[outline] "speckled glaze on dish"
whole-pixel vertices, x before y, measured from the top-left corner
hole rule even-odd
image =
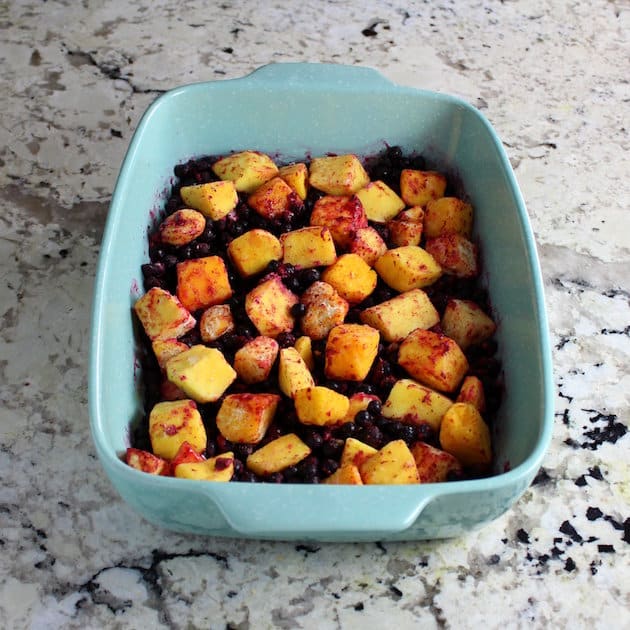
[[[535,477],[550,439],[553,416],[550,351],[537,256],[522,197],[502,145],[488,122],[476,109],[454,97],[395,85],[368,68],[315,64],[279,64],[264,67],[241,79],[188,85],[165,93],[147,110],[131,142],[113,196],[102,245],[93,306],[89,393],[92,435],[104,469],[121,496],[150,521],[172,530],[222,536],[332,541],[401,540],[452,537],[489,522],[510,508]],[[368,154],[383,148],[385,142],[424,154],[435,166],[458,178],[475,208],[475,228],[481,245],[485,275],[499,326],[498,337],[505,374],[505,395],[495,431],[496,474],[488,479],[408,486],[341,487],[234,483],[222,484],[150,476],[127,467],[119,458],[128,445],[129,426],[141,412],[132,306],[140,293],[140,265],[147,260],[146,230],[159,213],[175,162],[199,155],[253,147],[288,159],[334,151]]]

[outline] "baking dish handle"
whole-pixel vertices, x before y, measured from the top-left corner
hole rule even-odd
[[[234,530],[240,535],[262,537],[267,535],[276,538],[285,535],[292,537],[329,534],[331,538],[348,536],[354,532],[364,535],[384,535],[402,531],[414,524],[424,509],[435,496],[434,486],[371,486],[367,487],[345,486],[293,485],[234,483],[227,484],[213,483],[206,486],[206,493]]]
[[[329,84],[339,89],[348,88],[358,88],[372,90],[379,88],[391,89],[398,87],[375,69],[365,66],[350,66],[338,64],[322,63],[273,63],[258,68],[247,76],[233,80],[251,83],[261,83],[265,84],[278,83],[295,87],[307,87],[314,84],[319,89],[324,85]]]

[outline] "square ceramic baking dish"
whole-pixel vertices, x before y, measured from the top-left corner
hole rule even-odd
[[[486,119],[475,109],[456,97],[394,85],[369,68],[316,64],[277,64],[263,67],[245,78],[189,85],[165,93],[148,108],[131,142],[115,187],[103,239],[94,294],[89,381],[89,402],[93,439],[103,467],[119,494],[148,521],[172,530],[219,536],[330,541],[407,540],[457,536],[501,516],[521,496],[537,472],[550,439],[553,418],[550,350],[539,265],[523,199],[501,142]],[[498,327],[498,340],[504,371],[505,393],[494,433],[495,475],[486,479],[406,486],[335,486],[279,484],[219,483],[151,476],[126,466],[120,459],[129,443],[130,427],[143,412],[137,345],[131,308],[141,291],[140,265],[148,260],[147,231],[160,215],[172,181],[174,164],[203,154],[220,154],[239,149],[256,149],[288,159],[333,152],[369,155],[383,149],[386,143],[422,154],[437,168],[458,178],[475,208],[475,231],[483,252],[484,280],[488,285]]]

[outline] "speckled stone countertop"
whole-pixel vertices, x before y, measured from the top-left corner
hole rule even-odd
[[[623,0],[398,3],[314,2],[209,3],[190,1],[23,2],[1,4],[0,78],[0,539],[0,625],[4,628],[315,628],[630,627],[630,491],[628,422],[630,415],[630,269],[628,123],[630,119],[630,8]],[[557,417],[552,444],[535,482],[513,509],[485,528],[455,540],[393,544],[301,544],[200,538],[169,533],[147,524],[117,497],[97,460],[89,432],[86,377],[90,306],[100,239],[116,174],[140,115],[159,93],[184,82],[237,77],[272,61],[325,61],[372,66],[397,83],[454,93],[481,109],[501,135],[522,189],[539,247],[553,344]]]

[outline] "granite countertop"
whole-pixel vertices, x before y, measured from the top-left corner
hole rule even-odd
[[[558,2],[438,2],[434,3],[294,2],[223,3],[213,8],[199,0],[83,3],[23,1],[0,6],[2,77],[0,95],[0,469],[3,481],[0,493],[0,625],[5,628],[333,628],[630,627],[630,479],[628,466],[630,391],[630,239],[628,228],[630,9],[622,0]],[[552,444],[537,478],[514,508],[488,526],[457,539],[429,542],[332,545],[214,539],[174,534],[147,524],[115,494],[96,457],[89,432],[86,379],[90,308],[99,243],[117,170],[142,111],[162,92],[181,83],[240,76],[273,61],[321,61],[368,65],[398,83],[453,93],[483,110],[502,138],[526,200],[541,259],[553,348],[557,415]]]

